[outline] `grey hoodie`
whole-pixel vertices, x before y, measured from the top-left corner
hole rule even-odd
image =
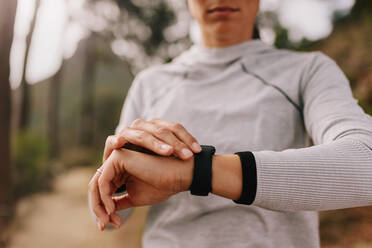
[[[248,247],[319,247],[318,216],[316,211],[368,205],[372,204],[372,118],[363,112],[352,95],[348,81],[333,60],[318,52],[302,53],[276,49],[258,40],[253,40],[225,48],[212,49],[194,46],[170,63],[145,70],[136,77],[125,101],[118,129],[129,125],[137,118],[149,120],[155,117],[180,123],[202,144],[215,145],[218,154],[229,154],[239,151],[253,151],[257,165],[257,196],[252,206],[239,205],[230,200],[213,195],[206,197],[193,196],[186,192],[175,195],[165,202],[150,207],[143,242],[144,248],[187,247],[233,248]],[[126,210],[121,213],[124,220],[132,210]]]

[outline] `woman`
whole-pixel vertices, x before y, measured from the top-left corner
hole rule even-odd
[[[348,81],[334,62],[321,53],[300,53],[276,49],[257,40],[252,40],[255,19],[259,4],[259,0],[188,0],[191,15],[199,22],[202,35],[202,45],[193,47],[169,64],[147,70],[137,76],[125,101],[117,135],[107,138],[103,165],[90,181],[89,201],[101,231],[110,222],[119,228],[121,220],[116,212],[125,208],[124,215],[128,215],[134,206],[151,205],[143,240],[143,247],[319,247],[318,216],[316,211],[368,205],[372,204],[372,118],[364,113],[352,96]],[[197,157],[202,153],[199,144],[212,145],[216,148],[218,155],[211,155],[211,172],[208,192],[213,192],[205,197],[195,196],[195,180],[200,179]],[[118,149],[128,142],[148,149],[161,156],[156,156],[125,149]],[[112,194],[125,182],[128,194],[114,199]],[[315,145],[309,148],[311,138]]]

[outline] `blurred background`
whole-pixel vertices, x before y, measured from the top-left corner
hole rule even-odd
[[[198,27],[189,14],[184,0],[2,0],[0,4],[0,236],[0,247],[140,247],[140,240],[145,221],[146,208],[137,209],[126,225],[119,230],[99,232],[89,215],[86,197],[87,185],[96,168],[100,163],[106,137],[113,133],[118,122],[121,108],[134,76],[141,70],[153,65],[171,61],[176,56],[200,40]],[[355,96],[366,112],[372,115],[372,0],[261,0],[261,9],[257,20],[262,40],[279,48],[306,51],[320,50],[335,60],[349,78]],[[324,212],[320,213],[320,223],[322,247],[372,247],[372,207]]]

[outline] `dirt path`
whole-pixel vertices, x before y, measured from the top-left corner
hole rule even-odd
[[[89,213],[87,205],[87,185],[94,170],[89,168],[77,168],[69,171],[56,178],[53,192],[34,195],[21,201],[17,208],[17,216],[11,229],[11,239],[8,248],[105,248],[139,248],[141,235],[145,221],[146,208],[138,208],[124,226],[118,230],[99,232]],[[323,248],[372,248],[372,207],[325,212],[321,213],[321,232]]]
[[[18,204],[16,220],[11,228],[11,238],[9,248],[82,248],[86,247],[93,248],[109,247],[112,248],[136,248],[140,247],[140,238],[145,220],[146,208],[138,208],[127,222],[121,229],[117,230],[101,232],[97,229],[89,213],[87,205],[87,185],[94,171],[89,168],[79,168],[71,170],[57,178],[54,187],[54,191],[50,193],[39,194],[23,200]]]

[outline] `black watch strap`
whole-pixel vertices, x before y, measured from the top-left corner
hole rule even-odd
[[[241,161],[242,171],[242,192],[240,197],[238,200],[234,200],[235,203],[240,204],[251,205],[254,201],[256,197],[257,185],[257,174],[256,163],[255,158],[253,153],[248,151],[246,152],[236,152],[235,154],[239,156]]]
[[[192,184],[191,183],[190,190],[192,195],[207,196],[212,190],[212,157],[215,153],[216,150],[215,147],[206,145],[201,145],[202,151],[199,153],[194,154],[194,168]]]

